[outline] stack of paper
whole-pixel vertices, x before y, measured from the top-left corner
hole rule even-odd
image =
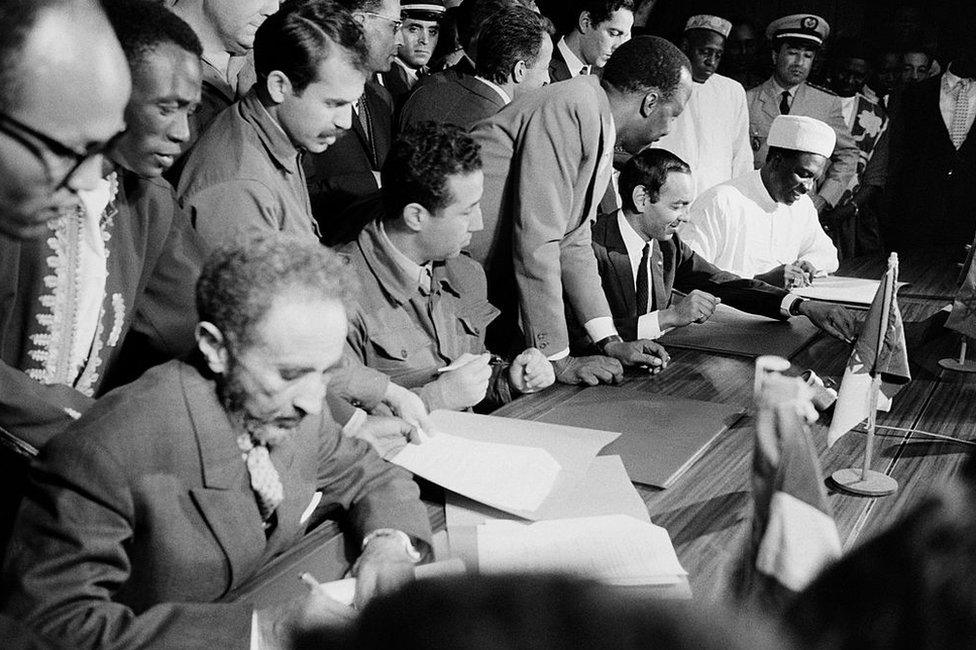
[[[791,289],[792,293],[805,298],[824,301],[867,306],[871,304],[880,284],[878,280],[832,276],[815,278],[810,286]],[[905,286],[905,282],[898,282],[898,288]]]
[[[617,585],[662,585],[678,583],[687,576],[676,555],[667,531],[658,526],[623,515],[607,515],[594,517],[555,520],[525,524],[503,521],[489,522],[478,527],[477,535],[479,570],[483,573],[495,573],[527,571],[554,571],[567,572]]]

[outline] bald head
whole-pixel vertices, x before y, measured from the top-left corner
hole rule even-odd
[[[6,0],[1,19],[14,17],[18,25],[6,24],[2,30],[16,34],[12,46],[5,42],[0,85],[0,109],[10,119],[0,125],[0,231],[20,237],[42,235],[45,222],[74,201],[73,192],[93,187],[102,175],[102,156],[84,156],[84,152],[96,149],[124,128],[124,111],[131,90],[128,64],[110,26],[99,6],[92,0]]]

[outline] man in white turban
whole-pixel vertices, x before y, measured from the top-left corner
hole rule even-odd
[[[806,285],[814,276],[834,272],[838,266],[837,250],[820,225],[816,208],[808,195],[834,148],[836,136],[832,128],[820,120],[800,115],[780,115],[773,121],[768,135],[769,153],[762,167],[705,191],[692,205],[689,221],[681,232],[682,238],[701,256],[718,267],[744,277],[754,277],[778,286]]]

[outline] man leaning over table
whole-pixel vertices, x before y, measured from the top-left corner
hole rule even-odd
[[[848,341],[853,333],[853,323],[849,312],[841,307],[804,299],[759,280],[743,278],[723,270],[704,260],[682,241],[677,231],[686,222],[695,187],[691,167],[671,152],[659,149],[645,149],[628,161],[621,172],[619,184],[624,208],[616,213],[601,215],[593,227],[593,245],[604,290],[614,316],[614,323],[623,336],[656,339],[668,330],[707,320],[720,302],[746,312],[779,319],[803,315],[832,335]],[[585,334],[577,324],[575,329],[577,345],[585,344]],[[678,303],[671,302],[673,288],[686,294]]]
[[[490,363],[484,342],[486,327],[499,313],[488,301],[485,274],[480,264],[460,252],[482,226],[480,204],[484,182],[478,145],[457,126],[423,122],[406,129],[392,149],[383,170],[382,205],[377,205],[377,214],[353,242],[341,249],[362,284],[349,318],[348,347],[359,361],[390,376],[392,380],[418,392],[428,409],[463,409],[480,404],[489,408],[509,401],[519,393],[535,392],[554,383],[553,366],[539,350],[530,347],[517,355],[511,363]]]
[[[763,167],[705,191],[692,205],[689,221],[681,232],[683,240],[704,259],[722,269],[744,277],[754,277],[780,287],[808,284],[815,276],[836,271],[839,265],[837,249],[820,224],[817,211],[809,195],[834,146],[835,132],[825,123],[810,117],[795,115],[781,115],[773,121],[768,137],[769,151]]]
[[[354,546],[363,550],[352,569],[360,605],[373,594],[392,589],[411,577],[413,564],[429,550],[431,530],[411,476],[384,461],[363,441],[343,436],[322,409],[329,376],[342,354],[346,329],[345,307],[353,282],[338,257],[309,239],[275,233],[218,251],[206,262],[198,287],[197,356],[169,362],[99,400],[79,421],[45,447],[34,468],[32,486],[19,514],[4,570],[0,601],[3,611],[64,646],[80,647],[282,647],[297,626],[346,620],[351,612],[314,587],[306,597],[256,612],[248,603],[215,603],[300,539],[314,506],[346,509]]]

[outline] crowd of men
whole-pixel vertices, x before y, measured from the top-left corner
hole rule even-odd
[[[964,50],[938,65],[922,47],[880,58],[853,38],[830,39],[828,21],[814,14],[783,15],[767,27],[771,73],[757,79],[754,26],[711,15],[690,15],[677,42],[634,32],[633,0],[578,0],[550,20],[531,0],[467,0],[450,8],[436,0],[0,0],[0,434],[6,443],[4,465],[19,482],[4,507],[19,507],[0,577],[0,626],[13,637],[61,646],[285,647],[297,631],[348,619],[352,613],[313,588],[307,598],[263,610],[218,601],[299,539],[309,525],[341,509],[359,556],[353,567],[359,604],[402,585],[431,553],[431,528],[413,480],[383,459],[423,437],[432,409],[487,410],[554,384],[617,383],[627,368],[666,375],[669,356],[657,339],[672,329],[709,320],[720,303],[775,319],[805,318],[838,339],[854,337],[854,320],[846,309],[797,297],[788,290],[837,269],[841,258],[890,248],[965,245],[976,225],[963,200],[976,178],[976,155],[966,136],[976,115],[976,55]],[[825,88],[808,80],[826,50]],[[34,457],[28,481],[21,456]]]

